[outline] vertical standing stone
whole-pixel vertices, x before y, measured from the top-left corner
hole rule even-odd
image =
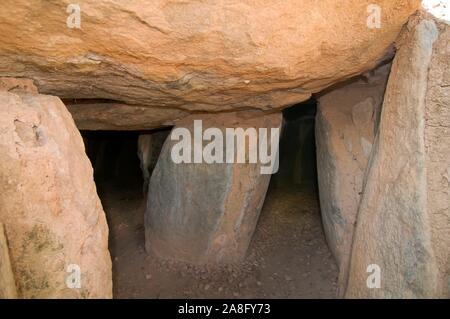
[[[0,93],[0,220],[5,226],[12,266],[16,280],[19,297],[28,298],[110,298],[112,294],[111,262],[108,250],[108,230],[104,213],[94,185],[92,167],[86,155],[82,139],[70,115],[61,101],[55,97],[8,90]],[[68,270],[74,275],[74,281],[68,281],[77,283],[79,277],[81,286],[67,284]]]
[[[398,42],[399,48],[394,61],[384,102],[379,131],[366,175],[354,239],[346,298],[423,298],[448,296],[450,210],[449,209],[448,177],[450,136],[449,131],[449,91],[444,79],[448,68],[448,25],[438,25],[431,19],[414,16]],[[368,282],[368,265],[375,265],[379,268],[380,288],[373,288]]]
[[[385,65],[372,72],[364,79],[360,78],[352,82],[337,88],[320,97],[318,103],[318,109],[316,117],[316,139],[319,194],[322,218],[327,241],[338,263],[340,269],[339,284],[341,294],[346,281],[353,234],[360,198],[363,188],[363,178],[368,162],[377,129],[386,84],[390,69],[390,65]]]
[[[163,145],[169,133],[166,129],[162,131],[158,131],[146,134],[139,135],[138,140],[138,156],[140,161],[140,165],[144,182],[143,187],[144,193],[148,193],[148,187],[150,178],[156,164]]]
[[[219,262],[231,262],[239,260],[244,257],[254,231],[270,180],[270,175],[261,174],[261,164],[193,163],[184,163],[176,164],[171,158],[171,150],[176,142],[169,137],[164,145],[150,182],[147,211],[145,216],[146,236],[146,248],[163,257],[196,263]],[[216,128],[225,133],[225,128],[255,128],[257,133],[260,128],[281,128],[281,114],[264,115],[258,112],[242,112],[216,115],[206,115],[192,116],[179,122],[175,128],[187,128],[194,137],[193,120],[202,120],[203,129]],[[235,149],[244,145],[236,143]]]
[[[9,249],[7,239],[5,235],[3,223],[0,223],[0,299],[14,299],[18,297],[15,282],[14,276],[11,265],[9,254]]]
[[[425,114],[425,138],[427,185],[427,208],[431,223],[431,238],[438,269],[438,284],[436,296],[443,298],[450,298],[450,65],[450,28],[449,24],[439,23],[440,32],[437,40],[434,45],[432,58],[429,70]]]

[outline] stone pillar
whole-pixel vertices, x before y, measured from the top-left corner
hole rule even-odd
[[[428,76],[427,90],[425,110],[425,128],[424,137],[426,154],[427,190],[427,211],[430,217],[431,229],[431,241],[437,265],[437,291],[435,297],[450,298],[450,64],[450,25],[442,23],[438,23],[439,34],[434,45]]]
[[[449,255],[450,237],[449,181],[450,153],[450,85],[448,62],[450,57],[449,44],[450,27],[446,24],[438,23],[427,17],[413,17],[397,42],[399,47],[392,67],[383,107],[379,131],[372,153],[365,179],[354,238],[346,297],[353,298],[424,298],[449,296],[448,284],[450,269]],[[378,289],[367,286],[368,276],[367,269],[371,264],[375,276],[378,272],[380,280]]]
[[[144,193],[147,193],[149,181],[154,168],[155,167],[160,153],[163,145],[170,131],[166,130],[158,131],[146,134],[139,135],[138,140],[138,156],[140,161],[140,165],[144,182],[143,187]]]
[[[240,260],[244,257],[256,226],[271,176],[261,173],[261,164],[194,163],[184,163],[176,164],[171,158],[172,147],[178,143],[169,137],[165,143],[151,178],[148,196],[148,204],[145,217],[146,235],[146,249],[162,257],[196,263],[221,262],[232,262]],[[201,120],[203,129],[216,128],[223,133],[224,146],[230,137],[225,135],[225,128],[254,128],[257,133],[259,128],[267,128],[270,136],[271,128],[280,128],[282,119],[280,113],[265,115],[259,112],[242,112],[213,115],[205,115],[191,116],[177,123],[176,128],[185,128],[194,136],[193,120]],[[243,148],[243,144],[236,141],[232,151]],[[270,152],[278,152],[278,145]],[[247,152],[246,161],[250,160]],[[193,147],[189,138],[188,143]],[[256,148],[254,144],[249,148]],[[205,141],[203,145],[209,144]]]
[[[387,80],[389,73],[390,65],[385,65],[368,74],[365,78],[359,78],[349,83],[342,85],[319,98],[316,119],[316,139],[318,180],[320,203],[323,224],[327,241],[338,263],[340,270],[339,285],[343,294],[342,289],[345,285],[354,227],[361,194],[363,187],[363,179],[378,126],[379,117]]]
[[[0,299],[15,299],[18,297],[17,292],[14,275],[12,270],[11,263],[9,255],[9,248],[7,239],[5,235],[4,227],[2,223],[0,223]]]
[[[0,222],[4,224],[8,241],[10,256],[20,298],[112,298],[111,260],[108,250],[108,230],[104,213],[94,185],[92,167],[87,157],[81,136],[63,103],[57,97],[22,92],[6,91],[0,92]],[[68,271],[72,272],[74,279],[80,278],[80,286],[67,286]]]

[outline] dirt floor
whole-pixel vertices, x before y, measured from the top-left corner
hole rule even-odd
[[[106,212],[110,230],[110,248],[113,264],[114,298],[334,298],[338,273],[336,265],[326,244],[321,225],[317,197],[314,192],[299,188],[270,188],[260,218],[257,228],[246,259],[243,263],[224,266],[194,266],[183,263],[162,260],[147,254],[144,249],[144,237],[143,214],[145,205],[140,186],[132,187],[108,183],[100,186],[99,191]]]

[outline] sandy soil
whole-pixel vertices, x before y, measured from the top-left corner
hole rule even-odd
[[[334,298],[336,293],[337,267],[326,244],[321,226],[317,195],[310,190],[290,187],[285,189],[275,188],[270,189],[252,242],[246,260],[240,264],[221,266],[194,266],[183,263],[162,260],[147,254],[144,249],[144,237],[143,214],[145,205],[141,189],[108,184],[100,186],[99,190],[107,216],[110,229],[110,247],[113,263],[114,297],[119,298]]]

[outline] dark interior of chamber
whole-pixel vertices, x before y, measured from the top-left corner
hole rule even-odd
[[[315,135],[315,127],[316,101],[313,97],[311,100],[288,108],[283,111],[283,128],[281,133],[279,150],[280,162],[279,171],[271,177],[271,187],[297,187],[302,186],[317,189],[317,171],[316,158]]]
[[[90,160],[94,170],[94,178],[99,192],[101,193],[104,186],[109,184],[121,186],[127,188],[137,189],[142,188],[143,182],[138,153],[137,143],[139,135],[146,132],[134,131],[83,131],[82,134],[85,144],[86,152]]]

